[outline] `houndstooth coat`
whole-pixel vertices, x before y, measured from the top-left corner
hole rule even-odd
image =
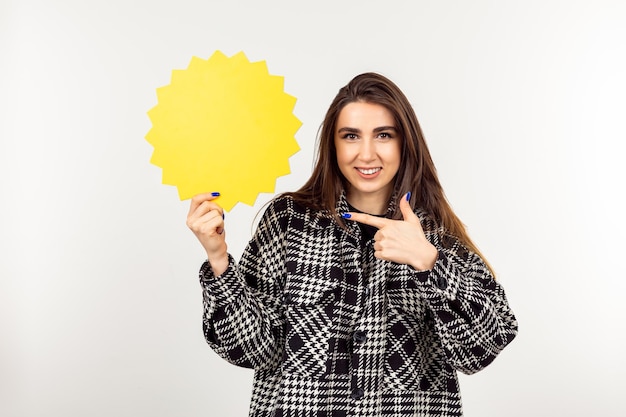
[[[439,249],[439,256],[432,271],[416,271],[410,266],[377,259],[373,255],[373,241],[362,243],[360,226],[351,222],[345,230],[329,217],[301,206],[288,197],[279,197],[268,206],[256,232],[237,265],[231,256],[229,268],[218,278],[205,261],[200,271],[204,302],[203,326],[206,340],[215,352],[233,364],[255,369],[250,417],[462,416],[462,408],[456,371],[471,374],[487,366],[516,335],[517,324],[500,285],[495,281],[482,260],[459,243],[457,239],[442,232],[422,210],[416,210],[427,238]],[[336,207],[339,213],[349,211],[343,196]]]

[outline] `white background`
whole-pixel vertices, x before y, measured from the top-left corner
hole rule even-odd
[[[624,416],[625,286],[624,142],[626,138],[626,4],[621,1],[527,1],[273,1],[51,1],[3,0],[0,4],[0,416],[246,416],[253,372],[229,365],[212,352],[203,340],[201,325],[201,293],[196,274],[204,253],[184,223],[189,202],[179,202],[175,187],[161,185],[161,170],[149,163],[153,148],[143,139],[151,126],[146,112],[156,104],[156,88],[168,84],[172,69],[186,68],[192,56],[207,58],[217,49],[229,56],[243,50],[251,61],[266,60],[270,73],[285,76],[285,91],[298,98],[294,113],[304,123],[296,136],[302,150],[290,159],[292,174],[278,179],[276,191],[295,190],[310,175],[316,131],[336,90],[358,73],[375,70],[391,78],[404,90],[416,109],[445,189],[454,208],[497,271],[520,324],[520,335],[487,370],[461,380],[466,416]],[[271,195],[261,195],[255,208],[239,205],[226,216],[231,251],[237,259],[251,235],[254,216]]]

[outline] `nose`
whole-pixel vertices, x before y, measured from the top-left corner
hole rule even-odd
[[[375,144],[373,140],[366,139],[361,142],[361,145],[359,151],[359,156],[362,161],[367,162],[374,160],[376,156]]]

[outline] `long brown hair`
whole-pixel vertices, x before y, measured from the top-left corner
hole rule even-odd
[[[464,225],[453,211],[438,180],[437,173],[417,118],[413,109],[405,95],[392,81],[377,73],[363,73],[352,79],[346,86],[342,87],[330,105],[319,131],[319,143],[316,163],[312,174],[308,181],[296,192],[286,193],[302,205],[326,212],[336,217],[336,205],[343,192],[349,185],[338,167],[334,137],[339,114],[346,105],[353,102],[364,102],[382,105],[393,114],[398,132],[402,138],[401,160],[399,169],[395,178],[393,196],[399,196],[411,190],[414,205],[422,208],[447,232],[458,238],[467,248],[482,257],[480,252],[469,236]],[[394,205],[395,209],[392,218],[401,220],[402,216],[398,205]],[[487,264],[493,274],[492,268]]]

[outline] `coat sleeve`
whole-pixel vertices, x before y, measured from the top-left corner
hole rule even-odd
[[[439,251],[438,258],[433,268],[429,271],[416,272],[418,281],[433,317],[437,333],[450,363],[456,370],[469,374],[477,372],[491,363],[507,344],[513,340],[517,333],[518,327],[516,319],[508,303],[502,286],[496,281],[483,260],[476,254],[467,250],[454,236],[446,235],[439,241],[434,242]]]
[[[233,364],[247,368],[262,369],[272,369],[278,365],[281,357],[284,337],[283,293],[285,254],[284,237],[288,222],[287,202],[283,198],[272,202],[264,213],[254,236],[247,246],[238,265],[229,254],[229,266],[221,276],[214,276],[209,264],[205,262],[200,271],[200,280],[203,296],[203,328],[206,341],[217,354]]]

